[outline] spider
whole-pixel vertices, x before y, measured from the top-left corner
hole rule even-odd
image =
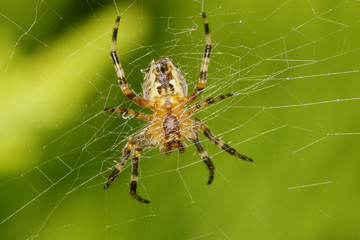
[[[124,148],[122,157],[114,167],[105,184],[104,189],[108,188],[122,170],[126,162],[132,153],[132,170],[130,188],[130,195],[135,199],[143,203],[150,203],[150,201],[138,196],[137,191],[139,160],[141,151],[146,148],[159,146],[161,152],[166,155],[170,154],[173,148],[178,148],[179,152],[183,153],[186,148],[185,138],[193,142],[203,161],[206,165],[210,173],[207,184],[211,184],[214,178],[215,168],[207,153],[201,144],[198,137],[197,132],[199,130],[218,147],[232,155],[247,161],[252,162],[253,160],[240,153],[214,135],[206,125],[198,119],[192,120],[188,118],[201,108],[232,96],[232,93],[206,99],[188,108],[183,108],[188,104],[193,102],[204,90],[206,81],[211,49],[212,47],[208,21],[203,11],[202,16],[205,29],[206,43],[200,71],[199,81],[196,87],[190,95],[187,95],[187,85],[185,79],[178,68],[169,58],[163,57],[158,58],[152,61],[144,77],[143,92],[143,97],[139,96],[131,90],[127,84],[123,70],[116,51],[117,34],[120,20],[120,16],[117,17],[114,27],[110,54],[113,61],[121,89],[125,96],[141,107],[148,108],[155,112],[151,115],[128,109],[120,108],[105,108],[104,111],[114,113],[135,117],[142,120],[148,121],[152,124],[139,133],[132,135],[126,144]]]

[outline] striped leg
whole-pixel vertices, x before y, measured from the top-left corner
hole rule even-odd
[[[136,194],[137,188],[138,176],[138,172],[139,160],[141,149],[135,149],[133,153],[132,162],[132,171],[130,189],[130,194],[132,197],[140,202],[145,203],[150,203],[150,201],[143,198]]]
[[[198,138],[198,137],[197,133],[196,136],[194,140],[193,141],[198,151],[204,162],[207,166],[210,172],[210,174],[209,179],[207,183],[208,185],[212,183],[214,178],[215,171],[215,167],[209,157],[206,151],[205,151]]]
[[[205,87],[207,75],[208,66],[210,59],[210,54],[212,46],[211,39],[208,22],[207,17],[206,19],[206,14],[203,12],[202,14],[204,27],[206,36],[205,34],[206,43],[204,55],[202,61],[199,80],[198,84],[194,90],[188,97],[188,103],[190,103],[194,101],[201,93]]]
[[[115,166],[115,167],[109,176],[106,183],[105,182],[104,189],[105,189],[109,188],[111,184],[122,170],[127,160],[128,159],[133,148],[133,144],[132,139],[130,139],[124,148],[123,154],[120,160]]]
[[[186,110],[186,114],[189,116],[190,116],[195,112],[201,108],[202,108],[210,104],[215,103],[219,101],[223,100],[232,96],[234,94],[226,94],[221,96],[213,97],[209,98],[200,102]]]
[[[140,106],[145,107],[149,107],[150,105],[149,101],[144,99],[141,97],[136,95],[128,86],[126,81],[124,72],[118,57],[116,50],[116,43],[119,24],[120,20],[120,16],[118,16],[115,23],[113,32],[111,48],[110,53],[110,55],[113,61],[116,72],[118,77],[118,81],[121,87],[121,89],[126,97],[133,101]]]
[[[152,120],[152,116],[150,115],[129,109],[119,108],[105,108],[104,111],[120,114],[122,114],[124,116],[130,116],[143,120],[147,121],[151,121]]]
[[[195,121],[199,124],[200,128],[200,129],[208,139],[209,139],[218,147],[232,155],[233,155],[246,161],[253,162],[253,160],[244,155],[240,153],[236,150],[217,137],[211,133],[210,129],[203,123],[200,120],[196,119]]]

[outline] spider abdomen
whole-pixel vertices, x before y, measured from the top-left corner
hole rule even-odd
[[[144,98],[148,100],[152,101],[157,98],[161,97],[162,98],[168,96],[183,96],[183,97],[187,95],[187,87],[185,79],[182,74],[179,68],[168,58],[161,57],[152,61],[145,75],[143,89]]]

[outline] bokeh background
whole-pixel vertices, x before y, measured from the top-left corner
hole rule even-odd
[[[360,207],[359,173],[360,113],[360,30],[359,1],[351,0],[199,1],[59,1],[32,1],[0,2],[0,133],[0,239],[358,239],[360,235],[359,225]],[[153,201],[150,205],[140,204],[128,195],[130,168],[126,168],[110,189],[104,191],[102,187],[114,160],[118,160],[129,135],[146,127],[141,121],[103,113],[102,108],[118,106],[141,110],[124,97],[118,87],[109,52],[113,24],[117,15],[122,14],[118,43],[118,51],[130,85],[140,94],[144,71],[152,59],[167,55],[181,68],[192,90],[197,81],[204,45],[204,34],[201,11],[207,12],[214,48],[210,64],[208,86],[201,99],[230,92],[236,93],[234,97],[197,113],[215,133],[255,160],[254,164],[243,162],[222,152],[205,139],[201,138],[217,169],[214,184],[206,186],[208,171],[190,142],[186,153],[180,155],[176,151],[169,157],[162,156],[158,149],[146,150],[142,155],[139,194]]]

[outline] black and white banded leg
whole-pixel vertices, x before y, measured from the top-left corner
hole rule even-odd
[[[210,129],[201,121],[199,119],[195,119],[195,121],[199,124],[199,128],[208,139],[209,139],[218,147],[232,155],[242,159],[246,161],[252,162],[254,161],[250,158],[240,153],[235,149],[227,144],[223,141],[211,133]]]
[[[212,97],[202,101],[192,106],[186,110],[186,114],[189,116],[193,115],[194,113],[200,109],[209,105],[209,104],[213,104],[218,102],[219,101],[226,99],[234,95],[232,94],[225,94],[216,97]]]
[[[150,201],[145,199],[136,194],[137,191],[138,175],[139,161],[141,149],[135,149],[133,153],[132,162],[132,170],[130,186],[130,194],[132,197],[140,202],[145,203],[150,203]]]
[[[194,140],[193,141],[201,157],[208,168],[210,173],[208,182],[207,183],[208,185],[212,183],[214,179],[215,169],[215,167],[209,157],[206,151],[205,151],[198,138],[198,137],[197,133],[196,136]]]
[[[132,140],[131,138],[125,146],[123,152],[123,154],[120,160],[115,166],[113,170],[109,176],[108,175],[107,181],[104,186],[104,189],[106,189],[110,187],[111,183],[115,180],[118,175],[122,170],[126,162],[130,155],[133,148]]]
[[[124,116],[129,116],[137,118],[143,120],[148,121],[152,121],[152,115],[150,115],[133,110],[129,109],[121,108],[105,108],[104,111],[112,113],[115,113],[120,114]]]
[[[203,12],[202,14],[204,27],[205,29],[205,39],[206,43],[200,71],[199,81],[198,84],[194,90],[187,98],[189,103],[193,102],[202,92],[204,90],[207,78],[208,64],[209,66],[210,59],[210,55],[212,47],[211,37],[210,34],[208,21],[205,13]]]
[[[119,28],[120,16],[118,16],[115,23],[113,32],[112,41],[110,52],[110,55],[113,61],[116,72],[117,73],[118,81],[120,85],[122,91],[126,97],[133,101],[140,106],[144,107],[146,108],[150,106],[150,102],[147,100],[137,95],[134,91],[130,89],[125,78],[124,70],[123,69],[116,51],[116,45],[118,29]]]

